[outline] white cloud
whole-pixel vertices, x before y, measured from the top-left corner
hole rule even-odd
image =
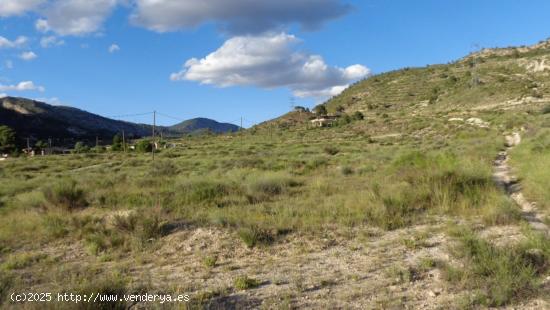
[[[4,65],[5,67],[5,68],[9,69],[13,69],[14,65],[13,67],[13,62],[10,60],[6,60]]]
[[[24,36],[20,36],[15,39],[16,40],[12,41],[2,36],[0,36],[0,48],[18,48],[22,47],[28,42],[28,38]]]
[[[23,60],[28,61],[30,61],[36,59],[38,57],[34,52],[30,51],[26,52],[21,53],[19,57]]]
[[[0,93],[0,98],[3,98],[9,96],[5,93]]]
[[[65,44],[66,43],[62,40],[61,40],[55,36],[48,36],[41,38],[40,43],[40,44],[43,48],[47,48],[55,46],[60,46]]]
[[[22,82],[21,82],[16,85],[4,85],[0,84],[0,91],[4,92],[5,91],[35,91],[44,92],[45,88],[44,87],[35,85],[34,82],[30,81],[24,81]]]
[[[118,51],[120,51],[120,47],[116,44],[112,44],[108,49],[109,53],[114,53]]]
[[[215,23],[231,33],[246,34],[259,33],[269,30],[275,30],[291,24],[298,24],[307,30],[317,28],[327,21],[341,16],[349,12],[350,6],[339,0],[209,0],[136,0],[136,8],[131,18],[134,23],[158,32],[163,32],[195,27],[211,22]]]
[[[110,14],[117,4],[118,0],[57,0],[44,10],[45,19],[38,19],[35,25],[36,29],[43,32],[52,31],[60,35],[84,35],[96,32],[100,30],[104,22]]]
[[[38,8],[42,4],[47,0],[0,0],[0,17],[7,17],[12,16],[21,15],[27,12]]]
[[[33,99],[40,102],[42,102],[47,103],[51,105],[57,106],[61,106],[64,105],[61,100],[57,97],[54,97],[50,98],[39,98]]]
[[[294,36],[282,33],[280,34],[269,34],[258,36],[237,36],[226,41],[219,49],[200,60],[195,58],[188,60],[181,71],[172,74],[170,78],[174,81],[185,80],[214,85],[221,87],[238,86],[255,86],[269,89],[280,87],[289,87],[298,97],[324,97],[337,95],[345,89],[351,83],[368,75],[369,69],[361,65],[355,65],[345,68],[328,66],[320,55],[312,55],[297,51],[294,46],[301,41]]]

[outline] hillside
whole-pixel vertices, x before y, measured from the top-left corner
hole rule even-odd
[[[550,56],[547,43],[528,48],[486,50],[449,64],[399,70],[374,76],[353,86],[326,103],[329,111],[351,115],[360,110],[366,118],[351,118],[326,129],[309,125],[314,113],[297,110],[249,129],[226,135],[189,136],[174,139],[173,147],[151,154],[128,151],[11,158],[0,162],[0,250],[0,306],[11,306],[8,292],[86,292],[130,294],[153,292],[189,295],[185,309],[550,309],[550,239],[533,226],[550,226],[550,70],[544,67]],[[155,304],[120,302],[116,308],[152,308]],[[179,309],[182,305],[173,303],[164,308]]]
[[[96,137],[107,142],[116,134],[124,131],[128,138],[137,138],[152,135],[152,125],[140,124],[110,119],[75,108],[64,106],[55,106],[33,100],[23,98],[5,97],[0,99],[0,125],[6,125],[14,129],[22,140],[28,137],[33,141],[50,138],[59,141],[87,140],[95,143]],[[157,130],[167,135],[176,135],[196,133],[208,130],[217,133],[233,132],[238,130],[238,125],[219,123],[213,120],[202,118],[197,118],[169,127],[157,126]]]
[[[203,131],[208,130],[214,133],[224,133],[235,132],[239,130],[239,126],[233,124],[225,123],[220,123],[216,121],[210,119],[202,118],[196,118],[194,119],[187,120],[175,125],[168,127],[167,129],[172,132],[183,133],[191,133]]]
[[[433,65],[421,68],[407,68],[377,75],[357,83],[325,104],[330,112],[342,107],[346,112],[361,111],[365,113],[402,113],[413,115],[428,109],[430,112],[458,110],[456,111],[481,110],[495,108],[506,109],[516,105],[546,101],[550,88],[550,41],[545,41],[530,47],[486,49],[449,64]]]
[[[96,136],[102,139],[110,139],[117,133],[124,131],[130,137],[140,137],[150,135],[152,130],[149,125],[137,124],[110,119],[81,110],[76,108],[63,106],[54,106],[44,103],[32,100],[21,98],[6,97],[0,99],[0,124],[9,126],[15,130],[20,137],[30,137],[34,139],[88,139],[95,142]]]

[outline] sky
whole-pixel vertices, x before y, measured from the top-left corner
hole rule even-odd
[[[289,111],[292,105],[312,107],[339,93],[352,83],[371,75],[406,67],[415,67],[452,61],[480,48],[531,45],[550,37],[550,2],[546,0],[463,0],[457,1],[421,0],[174,0],[0,0],[0,96],[8,95],[35,99],[58,105],[69,105],[101,115],[130,121],[148,123],[152,122],[151,116],[128,116],[157,110],[161,113],[156,121],[163,125],[170,125],[184,119],[203,117],[239,124],[242,116],[245,127],[279,116]]]

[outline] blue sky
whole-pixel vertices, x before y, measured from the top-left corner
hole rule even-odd
[[[243,116],[247,126],[281,115],[290,109],[290,97],[296,97],[296,104],[311,107],[369,73],[378,73],[400,68],[452,61],[471,52],[476,47],[502,47],[514,45],[529,45],[550,37],[550,2],[541,0],[523,1],[514,0],[454,1],[420,0],[416,1],[358,0],[282,0],[275,2],[268,0],[257,0],[254,8],[245,0],[0,0],[0,94],[43,99],[53,103],[69,105],[107,116],[134,114],[155,110],[180,118],[207,117],[222,121],[235,122]],[[159,116],[159,123],[169,125],[177,120]],[[146,117],[124,118],[130,121],[151,122]]]

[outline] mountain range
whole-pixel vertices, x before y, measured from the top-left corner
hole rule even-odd
[[[129,138],[138,138],[152,135],[152,126],[147,124],[141,124],[111,119],[75,108],[66,106],[56,106],[30,99],[11,97],[0,98],[0,125],[6,125],[15,130],[20,138],[29,138],[33,140],[46,139],[65,140],[63,141],[84,140],[95,141],[96,137],[102,140],[110,140],[115,134],[123,132]],[[172,126],[157,126],[157,132],[169,135],[193,134],[208,131],[216,133],[234,132],[239,130],[239,126],[226,123],[221,123],[207,118],[194,118]]]

